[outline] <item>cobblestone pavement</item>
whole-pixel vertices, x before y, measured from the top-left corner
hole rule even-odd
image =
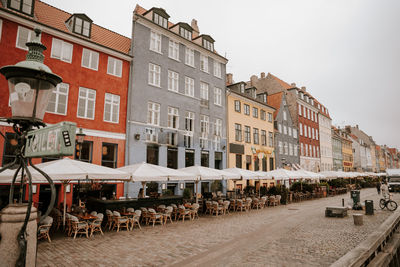
[[[393,213],[386,210],[381,210],[378,206],[379,197],[374,189],[363,189],[361,193],[361,200],[370,199],[374,200],[375,216],[363,216],[364,226],[355,226],[351,215],[362,211],[349,211],[349,216],[342,218],[328,218],[324,217],[325,206],[334,205],[339,206],[343,197],[348,204],[350,197],[349,193],[333,197],[312,200],[247,212],[236,212],[223,216],[201,216],[199,220],[180,222],[164,226],[144,227],[140,230],[136,229],[131,232],[105,232],[105,236],[97,235],[88,239],[80,237],[75,240],[62,236],[53,237],[53,242],[40,241],[38,248],[37,266],[158,266],[162,265],[175,266],[312,266],[328,266],[356,246]],[[395,194],[393,199],[400,203],[400,195]]]

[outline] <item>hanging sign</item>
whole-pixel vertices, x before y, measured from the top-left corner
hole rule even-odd
[[[55,125],[35,130],[28,132],[26,145],[25,152],[25,157],[31,157],[29,158],[40,157],[45,157],[52,156],[56,157],[61,156],[69,156],[74,154],[75,145],[76,123],[70,122],[62,122]]]

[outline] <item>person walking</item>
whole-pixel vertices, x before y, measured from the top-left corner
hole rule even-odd
[[[377,182],[376,187],[378,194],[379,195],[380,195],[381,189],[381,183],[379,182]]]

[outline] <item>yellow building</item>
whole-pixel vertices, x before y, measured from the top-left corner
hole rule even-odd
[[[348,172],[353,170],[353,157],[352,142],[348,135],[345,131],[340,130],[340,134],[342,138],[342,152],[343,170],[346,172]]]
[[[228,168],[236,167],[254,171],[268,171],[275,169],[274,150],[274,128],[273,113],[275,109],[267,104],[267,97],[266,93],[258,94],[256,88],[246,88],[246,82],[239,82],[228,86],[227,99],[227,124],[228,144],[227,148],[228,156]],[[256,186],[257,190],[261,186],[268,186],[275,183],[274,180],[263,180],[257,181],[251,180],[249,181],[236,181],[236,188],[243,189],[247,185]],[[228,190],[233,190],[234,185],[233,181],[228,181]]]

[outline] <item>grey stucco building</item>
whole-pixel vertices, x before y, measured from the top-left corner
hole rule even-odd
[[[213,168],[222,169],[226,167],[226,151],[225,75],[227,59],[217,54],[214,49],[214,39],[208,35],[200,34],[195,19],[190,25],[182,22],[174,24],[168,21],[169,16],[165,10],[160,8],[154,8],[146,10],[137,5],[133,14],[132,41],[131,51],[134,58],[131,70],[131,77],[128,100],[126,165],[144,162],[174,168],[181,168],[196,165],[200,165]],[[166,186],[176,194],[180,194],[184,187],[194,188],[192,184],[169,183],[165,185],[160,184],[160,190]],[[131,184],[126,187],[126,193],[130,196],[136,196],[140,187]],[[210,184],[205,181],[201,187],[203,192],[208,190]]]

